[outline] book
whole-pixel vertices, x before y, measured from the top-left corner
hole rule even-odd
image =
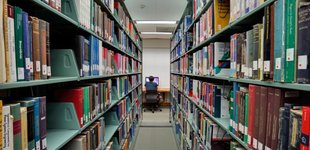
[[[275,89],[271,87],[268,87],[267,93],[268,91],[267,100],[267,113],[266,128],[266,132],[265,145],[265,149],[271,149],[271,138],[273,130],[272,127],[273,122],[274,124],[273,117],[273,113],[274,101]]]
[[[3,17],[3,35],[4,41],[3,39],[4,48],[5,60],[4,58],[5,62],[5,66],[6,82],[7,82],[11,81],[11,77],[10,74],[11,76],[10,67],[10,55],[8,43],[9,43],[8,28],[8,4],[7,0],[3,0],[3,7],[2,5],[3,13],[2,11]]]
[[[23,38],[22,17],[22,12],[23,12],[21,8],[15,6],[14,9],[14,16],[15,20],[14,21],[15,33],[16,57],[16,61],[17,79],[18,81],[22,81],[25,80],[25,72],[24,67],[25,69],[24,59],[23,42]]]
[[[44,96],[40,97],[39,98],[39,103],[40,107],[39,111],[40,119],[40,146],[42,150],[46,150],[47,148],[47,132],[46,115],[46,97]]]
[[[310,83],[310,70],[309,66],[310,64],[310,60],[309,58],[310,54],[308,42],[305,42],[310,40],[308,35],[309,31],[307,27],[308,27],[310,22],[306,19],[310,17],[310,13],[306,10],[308,10],[310,6],[310,3],[304,2],[299,2],[298,4],[297,2],[298,12],[298,19],[297,30],[297,51],[298,55],[297,72],[297,82],[300,83]]]
[[[230,19],[229,20],[230,2],[229,0],[224,0],[222,1],[214,1],[213,5],[214,7],[213,11],[214,19],[214,33],[216,33],[220,31],[225,28],[228,24]]]
[[[27,129],[27,108],[25,107],[20,107],[21,125],[21,149],[23,150],[28,149],[28,141],[27,136],[28,138]]]
[[[254,149],[258,149],[259,141],[259,132],[262,127],[258,124],[260,124],[260,117],[254,117],[254,124],[253,141],[253,147]],[[261,101],[260,100],[261,86],[256,86],[255,89],[255,102],[254,106],[255,104],[254,115],[256,116],[260,116],[260,105]]]
[[[28,19],[28,13],[24,12],[22,12],[22,32],[23,30],[22,36],[23,36],[22,40],[23,46],[24,61],[25,66],[24,67],[25,74],[24,75],[26,81],[29,81],[31,78],[31,70],[30,72],[31,66],[31,62],[30,57],[31,53],[30,48],[30,40],[28,32],[29,28]]]
[[[2,108],[2,149],[5,150],[10,150],[12,147],[12,145],[10,145],[10,133],[9,135],[10,131],[10,106],[8,105],[4,105]]]
[[[230,63],[229,56],[230,56],[229,43],[219,42],[215,42],[214,45],[214,75],[217,76],[228,76],[229,74]]]
[[[34,117],[35,119],[34,112],[34,106],[35,100],[33,100],[30,98],[26,98],[26,99],[18,101],[15,101],[19,103],[20,103],[21,107],[25,107],[27,112],[27,141],[28,149],[32,150],[35,149],[35,143],[34,136],[35,132]]]
[[[51,52],[50,47],[51,47],[50,42],[50,25],[47,21],[46,23],[46,60],[47,70],[46,68],[47,72],[47,77],[48,79],[51,78],[52,74],[51,67],[51,54],[50,50]]]
[[[41,67],[41,79],[47,79],[47,59],[46,55],[47,57],[46,44],[47,46],[46,39],[46,22],[43,20],[39,19],[39,41],[38,41],[40,44],[39,48],[40,46]]]
[[[290,112],[290,116],[289,133],[289,149],[295,150],[299,150],[300,149],[301,135],[302,117],[302,110],[299,108],[295,109],[291,109]]]
[[[14,129],[13,125],[14,119],[13,115],[10,115],[9,124],[10,128],[9,129],[9,140],[10,150],[12,150],[14,147],[14,135],[13,131]]]
[[[6,78],[6,68],[5,63],[6,65],[5,52],[5,37],[4,33],[5,31],[3,25],[4,17],[3,12],[4,14],[4,7],[7,7],[4,5],[4,1],[1,1],[0,6],[0,27],[1,31],[0,36],[0,59],[1,57],[0,62],[0,83],[5,83],[7,79]]]
[[[16,62],[15,38],[14,20],[14,7],[10,5],[7,6],[8,16],[7,22],[8,26],[8,43],[9,55],[10,67],[9,65],[10,79],[7,81],[10,82],[15,82],[17,81]]]
[[[31,16],[30,19],[32,23],[32,44],[33,66],[33,75],[34,80],[40,80],[41,78],[41,59],[40,42],[40,36],[39,31],[40,33],[39,26],[39,19]]]
[[[268,106],[268,88],[263,86],[262,86],[260,90],[260,95],[259,104],[261,104],[257,107],[259,107],[259,122],[258,145],[258,150],[263,150],[265,147],[266,129],[267,116]],[[266,99],[267,96],[267,101]]]
[[[13,121],[13,145],[14,149],[19,149],[23,148],[21,146],[21,119],[20,104],[18,103],[14,103],[16,104],[7,104],[10,106],[11,112],[12,115],[14,120]]]
[[[310,131],[309,126],[310,114],[309,116],[310,111],[310,108],[305,106],[303,107],[302,108],[302,120],[301,131],[301,135],[300,139],[301,137],[300,149],[303,150],[309,149],[309,131]]]
[[[67,144],[62,148],[65,150],[72,150],[70,149],[79,150],[86,150],[87,148],[87,140],[86,135],[79,135],[73,139]]]

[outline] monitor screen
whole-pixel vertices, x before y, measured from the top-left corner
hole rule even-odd
[[[159,84],[159,77],[154,77],[154,81],[153,82],[157,83],[158,86]],[[145,81],[148,82],[149,82],[149,77],[145,77]]]

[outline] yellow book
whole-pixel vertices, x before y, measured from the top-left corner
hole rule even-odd
[[[27,109],[26,107],[22,107],[20,108],[21,114],[21,144],[22,150],[28,150],[28,140],[27,125]]]
[[[6,74],[5,59],[4,36],[3,19],[4,15],[3,17],[4,7],[5,7],[4,4],[3,0],[1,0],[0,3],[0,83],[5,83],[6,81]]]
[[[214,0],[214,23],[215,33],[219,32],[220,31],[228,25],[230,18],[230,0]]]
[[[1,115],[0,120],[0,125],[2,126],[2,109],[3,103],[2,105],[2,100],[0,100],[0,109],[1,107],[0,112],[0,117]],[[2,149],[3,145],[2,147],[2,140],[3,140],[1,137],[0,142],[0,146]],[[0,129],[0,134],[2,138],[2,127]]]
[[[3,8],[3,21],[4,37],[5,59],[6,74],[6,78],[7,82],[11,80],[10,75],[10,64],[9,53],[9,49],[8,42],[9,44],[8,37],[8,21],[7,23],[8,15],[7,4],[7,0],[3,0],[4,7]]]

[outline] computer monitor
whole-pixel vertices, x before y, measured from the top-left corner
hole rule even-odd
[[[154,77],[154,81],[153,82],[157,83],[158,86],[159,84],[159,77]],[[149,82],[149,77],[145,77],[145,82]]]

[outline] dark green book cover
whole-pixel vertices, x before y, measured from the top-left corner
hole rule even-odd
[[[15,35],[15,39],[16,57],[16,63],[17,79],[18,81],[22,81],[25,80],[25,73],[24,66],[25,66],[24,62],[23,45],[23,37],[22,20],[22,9],[18,7],[14,7],[14,21]]]

